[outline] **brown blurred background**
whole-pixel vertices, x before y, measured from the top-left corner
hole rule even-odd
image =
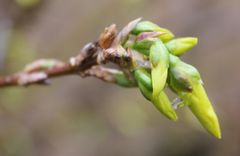
[[[178,109],[179,121],[174,123],[166,119],[148,102],[143,98],[138,89],[126,89],[92,78],[82,79],[76,76],[65,77],[52,80],[52,85],[48,87],[36,86],[25,88],[8,88],[0,89],[0,156],[7,156],[150,156],[240,156],[240,86],[239,82],[240,76],[238,68],[240,64],[240,19],[239,0],[150,0],[37,0],[0,0],[0,74],[2,75],[18,71],[27,63],[38,58],[55,58],[66,60],[71,56],[75,56],[84,44],[97,38],[99,33],[109,24],[116,23],[119,29],[129,21],[141,16],[173,31],[178,37],[185,36],[195,36],[199,38],[199,45],[183,57],[185,61],[194,65],[200,70],[207,90],[220,119],[223,136],[223,140],[218,140],[208,134],[187,109]]]

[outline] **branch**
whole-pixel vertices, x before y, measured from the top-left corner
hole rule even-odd
[[[79,75],[82,77],[93,76],[107,82],[116,83],[127,82],[123,84],[124,87],[127,83],[130,87],[136,85],[135,81],[131,76],[129,69],[137,62],[134,56],[130,50],[124,49],[121,45],[121,43],[125,42],[128,35],[140,20],[140,18],[131,22],[123,28],[121,32],[117,34],[116,24],[112,24],[103,31],[99,37],[98,41],[89,43],[84,46],[76,57],[71,57],[68,62],[64,62],[59,60],[53,59],[43,59],[37,60],[25,66],[23,70],[14,74],[6,76],[0,76],[0,87],[17,86],[27,86],[35,84],[42,85],[48,84],[48,79],[58,77],[69,75]],[[107,63],[111,62],[119,66],[121,70],[112,69],[108,69],[102,66]]]

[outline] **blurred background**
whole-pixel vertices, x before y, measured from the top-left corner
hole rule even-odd
[[[240,74],[237,69],[240,64],[240,34],[240,0],[234,0],[180,0],[63,0],[0,0],[0,74],[5,75],[22,69],[25,64],[39,58],[56,58],[67,61],[69,57],[76,55],[84,44],[97,38],[100,32],[111,23],[116,23],[119,29],[135,18],[140,17],[154,22],[173,31],[176,36],[195,36],[199,38],[198,46],[185,55],[182,59],[200,69],[206,89],[219,117],[222,129],[223,138],[219,141],[207,133],[187,108],[178,110],[179,121],[175,123],[166,119],[147,101],[143,98],[138,89],[127,89],[92,78],[82,79],[76,76],[69,76],[51,80],[52,85],[47,87],[39,86],[31,86],[27,88],[8,88],[0,89],[0,156],[123,156],[240,156],[240,94]]]

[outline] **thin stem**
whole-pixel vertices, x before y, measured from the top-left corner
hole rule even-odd
[[[11,75],[4,76],[0,76],[0,87],[17,86],[26,86],[34,84],[43,85],[47,84],[48,79],[62,76],[78,74],[83,77],[89,76],[93,76],[104,81],[121,85],[122,81],[127,86],[135,86],[135,82],[129,74],[131,69],[128,67],[132,67],[135,59],[131,53],[131,52],[121,46],[121,44],[126,37],[140,20],[140,18],[131,22],[126,26],[117,34],[116,24],[113,24],[105,29],[101,34],[97,42],[91,42],[85,45],[77,56],[69,59],[69,62],[64,62],[54,59],[43,59],[37,60],[29,64],[21,71]],[[105,64],[109,62],[111,62],[118,65],[121,70],[109,69],[103,67],[104,63]]]

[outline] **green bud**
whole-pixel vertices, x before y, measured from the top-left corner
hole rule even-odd
[[[152,65],[151,75],[152,77],[153,95],[154,96],[158,96],[160,92],[164,89],[165,86],[168,73],[169,61],[169,54],[166,48],[161,40],[156,40],[150,49],[150,54],[149,58]]]
[[[165,116],[169,119],[175,121],[177,120],[177,116],[168,97],[165,93],[164,91],[161,91],[157,97],[154,97],[153,95],[152,102],[159,111]]]
[[[199,82],[192,85],[193,89],[192,93],[189,93],[181,95],[181,97],[183,100],[189,107],[192,112],[197,118],[205,129],[211,134],[216,137],[220,139],[221,137],[221,132],[217,116],[215,112],[201,83]]]
[[[173,37],[174,39],[174,35],[170,30],[163,28],[162,28],[155,24],[151,22],[147,21],[141,21],[143,22],[139,22],[136,27],[132,30],[132,34],[137,35],[143,32],[155,32],[153,31],[157,32],[166,33],[158,37],[164,42],[166,42],[172,39]]]
[[[212,106],[202,85],[202,83],[199,72],[198,73],[197,69],[192,66],[181,61],[178,57],[171,55],[170,56],[170,75],[169,73],[170,78],[169,83],[170,87],[174,90],[183,101],[185,105],[187,105],[193,113],[198,119],[205,129],[213,135],[217,137],[217,138],[221,138],[221,135],[219,123],[216,115]],[[190,90],[192,91],[187,91],[188,88],[192,89]]]
[[[138,69],[134,71],[134,75],[135,79],[143,85],[150,91],[152,92],[152,86],[151,75],[147,72],[148,71],[142,68],[141,68],[139,69]]]
[[[152,83],[150,74],[144,69],[142,68],[143,69],[139,69],[135,70],[134,75],[138,83],[138,87],[139,87],[141,92],[145,98],[152,102],[159,111],[165,116],[169,119],[175,121],[177,120],[177,116],[173,108],[172,107],[170,102],[167,96],[163,90],[155,99],[152,95]]]
[[[171,40],[166,43],[165,45],[171,54],[178,56],[182,55],[183,54],[192,48],[196,45],[197,45],[198,41],[198,39],[193,37],[183,37],[185,38],[180,38]]]
[[[135,50],[136,50],[141,53],[147,56],[149,56],[149,50],[153,43],[153,41],[151,40],[145,39],[147,40],[138,41],[133,44],[132,48]]]
[[[192,83],[198,82],[202,82],[201,81],[200,75],[196,68],[188,64],[183,62],[177,57],[173,55],[170,55],[170,61],[169,76],[168,80],[171,88],[176,92],[180,91],[183,92],[191,92],[192,90]]]
[[[142,82],[138,81],[138,86],[142,94],[147,100],[151,101],[152,99],[152,93]]]
[[[139,88],[144,97],[148,100],[151,101],[152,97],[152,86],[151,77],[149,73],[143,68],[139,68],[141,69],[136,69],[134,72],[134,77],[137,82]]]
[[[160,35],[164,35],[162,33],[156,32],[142,32],[144,33],[140,33],[137,37],[135,43],[130,47],[132,48],[143,54],[147,56],[149,56],[149,50],[153,43],[157,40]]]
[[[136,85],[135,83],[129,80],[123,72],[119,71],[115,73],[113,74],[115,75],[113,75],[116,81],[116,82],[119,86],[126,87],[132,87]]]
[[[187,76],[183,72],[179,71],[175,68],[171,69],[170,67],[169,73],[169,77],[171,85],[172,86],[174,87],[174,90],[179,90],[185,92],[190,92],[192,91],[192,87],[190,82]]]

